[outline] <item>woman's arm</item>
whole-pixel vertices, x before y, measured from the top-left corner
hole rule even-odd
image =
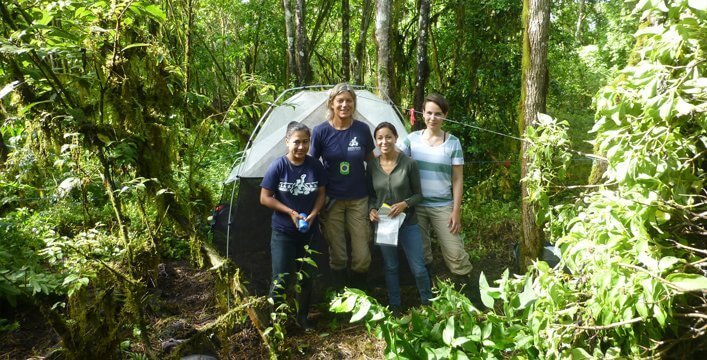
[[[375,222],[379,221],[378,213],[377,208],[381,205],[379,201],[373,184],[373,180],[374,172],[376,172],[376,165],[374,161],[369,161],[366,173],[367,183],[369,195],[368,199],[369,219],[370,221]]]
[[[412,195],[406,199],[406,201],[410,207],[415,206],[421,202],[423,198],[422,195],[420,174],[419,169],[416,162],[410,158],[410,164],[408,168],[408,172],[407,177],[408,177],[412,193]]]
[[[450,216],[448,226],[452,234],[456,234],[460,232],[461,228],[461,205],[463,194],[463,165],[452,165],[452,183],[453,205],[452,213]]]
[[[297,221],[303,217],[299,215],[296,211],[291,209],[274,197],[274,193],[270,190],[265,188],[261,188],[260,197],[260,203],[265,206],[273,210],[288,214],[293,222],[293,223],[297,228]]]

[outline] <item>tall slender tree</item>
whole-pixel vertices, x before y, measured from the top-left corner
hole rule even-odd
[[[0,167],[2,167],[6,160],[9,153],[9,151],[3,139],[2,133],[0,131]]]
[[[350,79],[350,13],[349,0],[341,0],[342,24],[341,54],[342,60],[342,80],[347,81]]]
[[[291,4],[290,0],[282,0],[284,11],[285,27],[287,42],[287,48],[288,70],[285,81],[287,84],[290,76],[297,76],[297,62],[295,52],[295,44],[294,23]]]
[[[422,111],[422,105],[425,93],[425,89],[429,76],[429,68],[427,52],[428,44],[429,23],[430,11],[430,0],[420,0],[417,47],[417,68],[414,95],[414,108],[418,111]],[[418,129],[422,127],[423,122],[417,122],[414,127]]]
[[[550,10],[550,0],[523,0],[523,25],[524,29],[523,40],[521,96],[519,115],[519,129],[522,136],[528,126],[536,126],[537,114],[546,112],[546,100],[548,88],[548,69],[547,62]],[[541,224],[536,224],[536,209],[527,201],[528,191],[526,184],[522,181],[521,186],[522,202],[521,206],[522,232],[523,237],[520,248],[521,263],[523,270],[541,254],[544,238]],[[523,141],[521,145],[520,157],[521,161],[521,177],[526,177],[528,160],[526,156],[527,142]]]
[[[192,54],[192,50],[193,36],[192,36],[194,12],[193,7],[193,0],[186,0],[186,10],[187,20],[185,34],[183,66],[184,70],[184,89],[185,93],[189,93],[192,89],[193,78],[190,74],[191,66],[190,66]],[[190,118],[185,114],[185,126],[190,128]]]
[[[373,0],[363,0],[361,23],[359,30],[359,35],[355,46],[354,69],[353,73],[354,79],[354,83],[361,84],[364,82],[364,65],[366,62],[366,43],[369,25],[370,25],[373,7]]]
[[[295,0],[295,16],[296,38],[295,42],[297,65],[297,85],[307,85],[310,81],[310,73],[311,75],[309,60],[309,52],[307,44],[305,2],[304,0]]]
[[[584,19],[585,15],[585,0],[579,0],[578,2],[578,6],[577,19],[576,23],[574,37],[578,42],[581,34],[582,23]]]
[[[389,39],[390,35],[390,26],[391,4],[390,0],[377,0],[376,9],[376,28],[375,35],[377,46],[377,53],[378,63],[377,67],[378,81],[378,86],[380,94],[385,97],[390,98],[391,94],[391,81],[390,77],[391,57],[390,43]]]

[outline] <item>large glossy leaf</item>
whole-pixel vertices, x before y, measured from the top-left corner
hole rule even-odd
[[[18,81],[12,81],[12,82],[4,86],[0,91],[0,99],[1,99],[14,90],[14,88],[18,86],[21,83]]]
[[[679,288],[684,291],[702,291],[707,290],[707,278],[701,275],[695,274],[679,273],[667,275],[666,279]]]

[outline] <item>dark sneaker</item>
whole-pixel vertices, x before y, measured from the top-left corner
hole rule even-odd
[[[301,328],[304,332],[309,333],[315,331],[315,329],[311,322],[308,320],[307,316],[298,316],[296,322],[299,328]]]

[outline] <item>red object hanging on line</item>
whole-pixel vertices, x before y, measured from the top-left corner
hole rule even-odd
[[[411,126],[414,126],[416,121],[415,116],[414,108],[410,108],[409,112],[410,122]]]

